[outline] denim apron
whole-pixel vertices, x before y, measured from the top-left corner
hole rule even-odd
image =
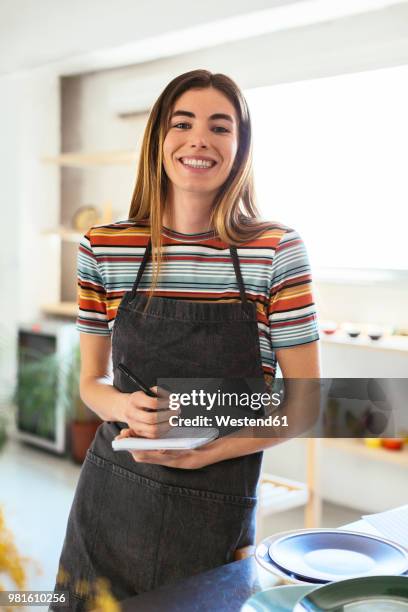
[[[71,610],[83,610],[87,593],[85,586],[99,577],[106,577],[116,598],[123,599],[232,561],[236,550],[254,543],[256,494],[262,458],[262,451],[227,460],[193,470],[136,462],[129,452],[113,452],[111,441],[127,423],[105,422],[98,429],[82,468],[68,522],[60,563],[68,578],[55,587],[70,591]],[[132,290],[124,294],[115,319],[112,338],[112,357],[115,387],[124,393],[136,390],[116,367],[121,361],[150,387],[155,385],[158,378],[249,377],[263,379],[256,309],[256,305],[247,300],[236,248],[231,246],[230,251],[241,298],[240,302],[213,303],[153,297],[147,311],[143,313],[148,295],[137,290],[151,250],[149,241]]]

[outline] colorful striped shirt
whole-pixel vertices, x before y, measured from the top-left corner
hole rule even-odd
[[[262,365],[266,379],[271,380],[276,374],[276,350],[309,343],[319,339],[316,310],[313,299],[311,271],[304,243],[296,231],[279,223],[271,222],[270,226],[260,237],[238,246],[237,250],[247,298],[256,304]],[[78,252],[78,306],[77,329],[81,332],[109,336],[112,330],[118,307],[124,293],[131,290],[150,236],[150,226],[127,220],[107,225],[91,227],[81,240]],[[164,256],[159,282],[154,295],[162,297],[213,302],[236,302],[241,300],[228,244],[222,241],[214,231],[195,234],[182,234],[165,227],[162,231]],[[152,277],[152,263],[149,259],[137,290],[145,292],[149,289]]]

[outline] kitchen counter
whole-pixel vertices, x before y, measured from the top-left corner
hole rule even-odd
[[[121,603],[121,612],[159,612],[163,610],[167,612],[215,612],[239,612],[244,602],[254,593],[262,589],[258,576],[256,558],[252,556],[247,559],[230,563],[178,582],[173,585],[159,588],[126,600]],[[375,528],[361,520],[344,526],[344,529],[379,535]]]

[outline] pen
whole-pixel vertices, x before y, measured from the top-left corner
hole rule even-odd
[[[139,386],[140,389],[147,395],[151,397],[157,398],[159,396],[155,393],[133,373],[123,364],[119,362],[118,368],[127,378]]]

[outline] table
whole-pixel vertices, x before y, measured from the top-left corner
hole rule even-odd
[[[257,564],[253,556],[243,560],[233,562],[177,582],[173,585],[166,586],[144,593],[121,602],[121,612],[215,612],[239,612],[244,602],[253,594],[262,589],[258,576]],[[343,529],[358,531],[375,535],[380,535],[376,529],[362,520],[342,526]]]
[[[215,612],[238,612],[246,599],[261,589],[257,576],[256,562],[253,556],[244,560],[232,562],[217,568],[178,582],[173,585],[156,589],[121,602],[121,612]]]

